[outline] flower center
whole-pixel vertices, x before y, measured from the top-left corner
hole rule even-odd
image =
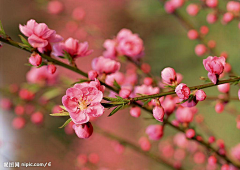
[[[79,106],[80,110],[84,110],[87,109],[88,105],[86,101],[84,99],[83,101],[79,101]]]

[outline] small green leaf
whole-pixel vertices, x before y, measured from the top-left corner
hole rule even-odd
[[[23,43],[24,44],[30,47],[31,47],[31,46],[27,40],[21,35],[19,35],[20,38]]]
[[[49,115],[51,116],[69,116],[69,113],[67,112],[62,112],[60,113],[55,113]]]
[[[121,98],[121,97],[116,95],[116,98],[108,97],[103,97],[103,99],[107,101],[118,102],[129,102],[129,100]]]
[[[114,85],[117,89],[121,89],[121,87],[114,78],[113,86]]]
[[[64,58],[65,58],[70,62],[68,63],[72,63],[73,59],[72,57],[68,52],[64,51]]]
[[[61,127],[58,128],[63,128],[67,126],[72,120],[70,117]]]
[[[151,98],[149,100],[148,98],[145,102],[144,100],[143,106],[145,106],[153,99]]]
[[[5,37],[6,34],[3,28],[3,26],[1,20],[0,21],[0,34],[4,35]]]
[[[61,105],[59,105],[60,108],[66,111],[66,110],[65,106]]]
[[[116,113],[118,111],[122,108],[123,108],[124,105],[120,105],[120,106],[115,107],[112,111],[108,116],[109,117]]]

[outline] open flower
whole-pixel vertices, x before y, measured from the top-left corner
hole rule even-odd
[[[28,37],[28,41],[31,45],[32,47],[37,48],[42,48],[46,47],[50,43],[54,43],[62,41],[63,38],[59,35],[55,33],[57,32],[54,30],[49,29],[47,25],[44,23],[38,23],[34,20],[32,19],[28,21],[26,25],[19,25],[19,28],[22,33],[26,36]]]
[[[68,38],[64,43],[62,42],[54,45],[53,48],[53,55],[57,56],[56,57],[65,55],[64,54],[64,50],[65,51],[70,54],[71,57],[74,58],[87,56],[91,54],[93,50],[88,50],[88,44],[87,42],[79,43],[78,39]]]
[[[208,58],[203,60],[203,64],[205,68],[209,73],[208,74],[209,79],[215,84],[216,84],[219,76],[224,71],[224,67],[226,63],[224,57],[218,57],[214,56],[216,57],[209,56]]]
[[[109,74],[117,72],[120,68],[120,63],[116,61],[109,58],[106,58],[101,56],[100,57],[93,59],[92,64],[92,66],[93,70],[97,71],[99,74],[106,73],[104,74]]]
[[[96,82],[95,82],[76,84],[72,87],[68,89],[67,88],[66,94],[67,95],[63,96],[62,101],[63,104],[67,110],[69,112],[70,116],[75,124],[83,124],[88,122],[90,118],[90,116],[94,117],[98,117],[102,115],[104,111],[104,107],[100,103],[103,97],[103,92],[100,90],[104,89],[98,84],[97,79]]]
[[[188,99],[190,94],[190,90],[188,86],[186,84],[182,83],[180,84],[176,87],[175,91],[179,98],[184,100]]]

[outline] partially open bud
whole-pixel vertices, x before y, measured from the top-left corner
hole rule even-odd
[[[150,139],[155,140],[159,140],[163,135],[163,127],[160,125],[149,125],[146,130],[146,132]]]
[[[37,66],[41,65],[42,61],[42,57],[38,54],[37,53],[33,53],[30,57],[29,59],[29,63],[33,65],[33,66]]]
[[[190,90],[188,86],[186,84],[182,83],[180,84],[176,87],[175,91],[179,98],[184,100],[188,99],[190,94]]]
[[[42,123],[43,122],[43,118],[44,118],[42,113],[40,112],[35,112],[37,113],[33,113],[31,116],[31,120],[33,123],[38,125]]]
[[[200,101],[204,101],[206,98],[206,93],[202,90],[197,90],[196,94],[195,92],[196,98],[196,100]]]
[[[92,135],[93,131],[93,127],[91,123],[89,122],[88,122],[84,124],[75,124],[74,123],[73,128],[75,131],[76,135],[80,138],[88,138]]]
[[[94,79],[98,77],[98,73],[94,70],[90,70],[88,73],[88,78],[91,80],[96,80]]]
[[[131,116],[135,117],[139,117],[141,114],[141,109],[138,107],[132,107],[130,110],[130,112]]]
[[[195,135],[195,131],[192,129],[188,129],[186,132],[186,137],[189,138],[193,138]]]
[[[225,93],[229,92],[230,88],[230,84],[229,83],[225,83],[225,84],[218,85],[218,90],[223,93]]]
[[[217,161],[216,157],[214,156],[210,156],[208,159],[208,164],[211,165],[216,165]]]
[[[160,106],[155,106],[153,109],[153,115],[155,119],[161,122],[163,122],[164,114],[164,109]]]
[[[128,98],[131,93],[131,90],[124,88],[120,90],[119,95],[120,97],[124,98]]]
[[[25,126],[26,122],[24,118],[20,117],[15,117],[17,118],[14,118],[12,122],[12,126],[16,129],[21,129]]]
[[[175,70],[172,68],[168,67],[164,69],[163,69],[161,73],[161,76],[164,84],[165,83],[171,85],[175,83],[177,80],[177,76]]]
[[[47,69],[50,74],[54,74],[56,71],[56,66],[53,64],[49,64],[47,68]]]

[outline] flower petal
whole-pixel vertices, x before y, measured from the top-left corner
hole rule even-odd
[[[80,124],[87,123],[89,121],[89,117],[86,113],[85,111],[80,111],[79,109],[79,112],[74,113],[70,112],[70,116],[75,124]]]
[[[65,107],[66,107],[67,111],[72,112],[76,112],[78,108],[76,107],[78,107],[78,103],[77,100],[73,99],[75,98],[70,98],[70,97],[66,95],[62,97],[62,102]]]
[[[91,112],[88,112],[88,115],[94,117],[98,117],[102,115],[104,111],[104,107],[99,103],[96,103],[92,104],[90,107],[89,105],[89,109],[91,109]]]

